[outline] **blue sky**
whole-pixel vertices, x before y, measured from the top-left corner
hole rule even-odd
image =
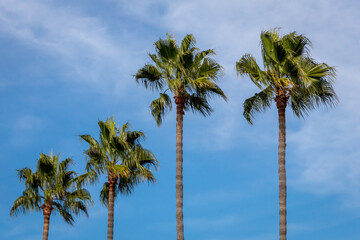
[[[259,41],[260,31],[280,26],[283,34],[293,31],[306,35],[313,43],[312,54],[315,59],[338,68],[336,88],[340,101],[336,109],[320,109],[311,113],[305,120],[295,118],[289,110],[287,114],[288,238],[293,240],[308,239],[347,240],[360,239],[360,151],[359,74],[360,4],[356,1],[311,0],[293,1],[186,0],[182,1],[149,0],[127,1],[81,1],[1,0],[0,5],[0,131],[2,138],[0,145],[1,170],[0,227],[0,239],[38,240],[42,234],[43,214],[33,213],[10,219],[9,212],[13,202],[22,192],[23,186],[17,180],[15,170],[27,166],[34,168],[40,153],[50,153],[52,148],[64,158],[72,157],[75,161],[74,169],[81,173],[84,169],[86,144],[79,141],[77,135],[88,133],[97,137],[98,133],[97,121],[113,116],[120,125],[129,120],[135,130],[142,130],[148,135],[144,145],[155,153],[161,165],[156,175],[158,182],[152,185],[144,184],[137,187],[132,196],[118,198],[115,209],[115,239],[175,239],[175,111],[169,113],[161,128],[157,127],[148,110],[148,105],[156,96],[136,84],[132,75],[149,60],[146,53],[154,51],[153,43],[168,33],[174,34],[179,41],[187,32],[195,35],[199,49],[214,48],[217,53],[216,60],[225,68],[225,75],[220,85],[228,96],[228,104],[219,99],[211,101],[215,111],[207,120],[200,115],[186,114],[184,119],[184,209],[185,235],[188,240],[274,240],[278,235],[277,116],[275,108],[258,115],[253,126],[249,126],[242,116],[242,102],[257,90],[248,79],[237,79],[234,64],[246,53],[252,53],[261,63]],[[59,216],[51,216],[50,239],[100,239],[106,236],[107,209],[98,202],[100,184],[89,187],[96,204],[89,210],[90,218],[79,217],[74,227],[66,225]]]

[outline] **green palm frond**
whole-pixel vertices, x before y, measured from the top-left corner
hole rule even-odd
[[[76,177],[74,180],[74,181],[77,185],[77,188],[81,188],[83,186],[88,184],[92,184],[96,182],[97,181],[99,176],[95,170],[91,170],[81,175]]]
[[[219,97],[223,98],[226,102],[228,101],[227,97],[220,87],[216,84],[212,84],[212,86],[209,85],[209,86],[201,88],[198,88],[195,94],[195,95],[206,99],[210,99],[215,96],[215,97]]]
[[[107,208],[108,204],[109,190],[109,183],[107,182],[106,181],[103,185],[103,187],[101,191],[100,192],[100,202],[104,204]],[[115,193],[116,195],[116,190]]]
[[[97,174],[103,173],[105,171],[105,167],[104,160],[108,157],[104,153],[100,146],[100,145],[92,136],[88,135],[80,135],[80,139],[86,141],[89,145],[89,149],[88,149],[84,152],[87,159],[88,160],[86,164],[86,171],[90,172],[90,171],[94,170]],[[97,175],[93,174],[93,176],[97,178]]]
[[[128,157],[123,160],[123,164],[131,171],[132,171],[137,168],[144,167],[149,169],[153,166],[156,171],[157,169],[159,164],[154,154],[150,151],[141,147],[142,146],[136,145],[129,154]]]
[[[314,81],[309,85],[298,91],[297,92],[295,88],[290,94],[291,98],[290,100],[291,108],[297,117],[303,117],[308,115],[310,111],[322,105],[330,107],[334,107],[338,101],[338,98],[333,88],[332,84],[328,81],[321,79]]]
[[[53,202],[56,211],[54,212],[58,212],[60,215],[64,220],[64,221],[70,225],[73,225],[75,221],[72,215],[66,207],[65,207],[61,204],[57,202]]]
[[[74,161],[70,158],[66,158],[68,159],[63,160],[58,166],[59,171],[66,172],[68,169],[69,165],[74,163]]]
[[[255,113],[264,111],[270,107],[273,99],[273,90],[271,86],[269,86],[269,87],[260,92],[255,94],[254,96],[247,99],[245,101],[243,105],[244,111],[243,110],[243,115],[248,122],[248,123],[253,124],[253,120],[255,115]]]
[[[156,50],[158,58],[162,60],[163,61],[174,61],[177,59],[179,50],[178,48],[175,40],[170,38],[168,35],[166,40],[160,39],[156,42],[154,43]]]
[[[188,51],[193,51],[196,44],[196,40],[194,36],[191,34],[187,34],[184,38],[181,43],[180,51],[183,53],[190,52]]]
[[[238,75],[243,76],[249,76],[253,83],[260,88],[265,85],[269,85],[266,77],[264,71],[261,70],[256,61],[254,57],[249,54],[245,54],[236,64],[236,70]]]
[[[81,198],[75,198],[64,202],[64,205],[67,210],[72,212],[76,215],[80,215],[82,213],[88,216],[87,205],[86,207],[85,201],[81,200],[77,200]]]
[[[130,177],[128,176],[132,174],[131,173],[130,169],[126,166],[122,164],[118,164],[114,165],[110,167],[109,166],[109,171],[112,171],[110,172],[118,177],[125,177],[123,178]]]
[[[145,132],[139,131],[128,131],[124,134],[126,135],[126,140],[129,144],[130,147],[132,147],[137,144],[139,144],[143,139],[144,141],[146,137],[144,133]]]
[[[146,88],[148,88],[152,90],[161,90],[163,89],[164,81],[162,77],[162,75],[158,68],[150,64],[146,64],[143,68],[139,69],[135,76],[137,83],[141,82],[145,87]],[[153,58],[153,61],[159,62],[155,55],[151,55],[150,57]]]
[[[56,160],[56,157],[52,156],[49,156],[44,154],[40,154],[40,159],[39,157],[37,168],[39,173],[44,176],[50,176],[55,174],[56,169],[56,165],[54,161]]]
[[[185,110],[191,109],[194,113],[199,112],[205,117],[211,114],[213,110],[205,97],[201,96],[200,96],[197,94],[193,94],[191,95],[190,95],[188,100],[184,106]]]
[[[194,61],[194,66],[199,66],[202,61],[208,57],[216,54],[214,50],[212,49],[207,49],[209,50],[204,50],[200,52],[198,52],[195,54]]]
[[[172,105],[170,97],[166,94],[161,92],[159,98],[154,100],[150,105],[150,107],[152,115],[156,121],[157,125],[159,126],[162,124],[163,118],[167,112],[171,110],[172,109]]]
[[[20,182],[24,181],[26,188],[28,188],[32,190],[33,191],[38,191],[38,187],[40,183],[37,174],[33,173],[31,169],[26,167],[20,170],[17,170],[18,174],[17,174],[20,181]]]
[[[136,181],[137,180],[135,174],[134,176],[135,172],[133,170],[132,173],[130,177],[119,177],[118,182],[118,183],[115,188],[115,197],[114,195],[115,199],[119,194],[127,196],[131,194],[132,193],[134,189],[136,184],[141,183]]]
[[[219,77],[222,77],[223,75],[223,69],[221,65],[217,63],[214,59],[208,58],[204,58],[199,67],[194,73],[193,76],[196,77],[205,77],[213,81],[217,81]]]
[[[88,135],[80,135],[80,139],[86,141],[89,145],[94,146],[99,146],[99,144],[96,139],[95,140],[92,136]]]
[[[300,57],[305,57],[310,55],[309,48],[310,46],[311,48],[311,42],[308,38],[303,35],[299,35],[295,32],[291,32],[281,38],[282,44],[287,52],[295,58]]]
[[[28,212],[35,211],[41,211],[40,204],[41,206],[41,196],[36,192],[31,191],[33,190],[27,189],[23,192],[23,195],[19,197],[15,200],[13,205],[10,211],[10,216],[12,217],[16,216],[20,213],[24,214]]]

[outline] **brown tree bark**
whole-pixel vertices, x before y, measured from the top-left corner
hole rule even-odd
[[[177,228],[176,226],[177,232],[177,240],[184,240],[184,234],[183,213],[183,119],[184,111],[183,112],[184,105],[185,101],[186,103],[186,98],[177,96],[175,96],[175,102],[177,105],[176,129],[176,216]]]
[[[277,96],[275,100],[277,105],[279,121],[279,129],[278,162],[279,184],[279,240],[287,240],[287,223],[286,194],[286,176],[285,159],[286,137],[286,120],[285,115],[286,107],[288,99],[288,96],[284,95],[279,95],[281,96]]]
[[[113,240],[113,235],[114,217],[114,201],[115,189],[115,185],[117,182],[117,178],[112,176],[112,175],[110,172],[108,178],[109,187],[109,191],[108,208],[108,221],[107,236],[107,240]]]
[[[45,205],[45,204],[42,206],[44,218],[43,235],[43,240],[48,240],[49,230],[49,224],[51,212],[53,209],[52,204],[50,205]]]

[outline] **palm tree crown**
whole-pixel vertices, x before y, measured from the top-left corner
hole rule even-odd
[[[171,110],[172,106],[171,97],[165,92],[170,91],[174,96],[176,104],[183,107],[182,111],[191,110],[195,112],[199,112],[205,116],[211,113],[212,109],[208,102],[208,98],[217,95],[227,100],[226,96],[216,83],[222,72],[222,67],[210,57],[216,54],[212,49],[201,51],[195,47],[196,41],[193,35],[188,34],[184,38],[179,47],[175,40],[167,36],[167,39],[161,39],[154,44],[156,52],[155,54],[148,54],[154,64],[147,64],[138,71],[135,76],[137,83],[141,82],[145,87],[151,90],[157,90],[161,92],[159,98],[153,101],[150,106],[151,112],[157,123],[160,127],[164,116],[167,111]]]
[[[24,181],[26,189],[23,193],[23,195],[16,199],[10,213],[11,216],[15,216],[19,213],[24,213],[32,211],[43,211],[44,215],[48,214],[50,215],[52,211],[58,212],[66,222],[72,225],[74,223],[74,219],[72,213],[78,215],[81,213],[88,215],[86,203],[93,203],[89,193],[86,189],[82,188],[79,179],[76,175],[76,172],[69,170],[69,166],[73,161],[69,158],[59,162],[60,156],[51,154],[50,156],[41,153],[37,164],[37,169],[35,173],[29,168],[26,167],[20,170],[17,170],[20,181]]]
[[[130,194],[134,188],[135,185],[143,181],[155,182],[156,180],[149,168],[153,166],[156,170],[159,164],[154,155],[151,151],[144,149],[140,143],[145,137],[144,133],[140,131],[129,131],[130,124],[126,123],[119,130],[112,117],[105,122],[101,121],[98,122],[100,130],[99,142],[89,135],[80,135],[81,139],[85,140],[89,144],[89,148],[85,152],[87,159],[86,169],[88,173],[83,180],[93,182],[97,180],[100,174],[107,174],[109,180],[116,182],[115,189],[115,197],[118,193],[125,194]],[[105,182],[100,197],[102,202],[107,206],[109,182]]]
[[[333,81],[335,77],[335,69],[324,63],[317,63],[310,55],[309,51],[310,41],[304,35],[299,35],[295,32],[280,37],[276,30],[266,31],[261,33],[261,47],[264,66],[264,71],[260,68],[253,56],[246,54],[236,63],[236,69],[238,74],[244,76],[249,76],[253,82],[261,91],[245,101],[243,114],[247,121],[251,124],[255,113],[265,110],[270,107],[273,99],[279,105],[285,105],[289,102],[292,110],[297,117],[302,117],[321,104],[332,106],[336,103],[337,97],[333,88]]]

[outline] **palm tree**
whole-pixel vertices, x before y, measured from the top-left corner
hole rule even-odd
[[[119,129],[116,125],[112,117],[105,122],[101,121],[98,122],[100,130],[99,142],[89,135],[80,135],[81,139],[85,140],[89,145],[89,149],[85,151],[87,158],[87,162],[86,169],[87,173],[82,181],[89,181],[93,182],[97,180],[100,174],[106,174],[109,182],[105,182],[100,193],[100,199],[103,204],[108,207],[108,219],[107,240],[113,240],[114,211],[114,201],[118,194],[130,194],[133,190],[135,185],[143,181],[154,182],[156,181],[150,169],[151,165],[157,169],[158,164],[157,160],[151,151],[143,148],[139,142],[145,138],[144,132],[138,131],[129,131],[130,126],[128,122]]]
[[[276,29],[269,31],[265,31],[261,33],[261,47],[264,66],[264,71],[259,67],[254,58],[249,54],[244,55],[236,64],[237,74],[249,76],[252,81],[261,91],[248,99],[243,104],[244,110],[243,114],[247,121],[251,124],[255,113],[264,111],[270,107],[273,99],[278,110],[279,126],[278,162],[279,168],[279,206],[280,222],[279,232],[280,240],[286,240],[287,227],[286,214],[286,181],[285,158],[286,136],[285,111],[288,103],[296,117],[303,117],[322,104],[326,106],[333,106],[338,100],[333,88],[333,82],[335,78],[335,69],[324,63],[318,63],[311,58],[309,50],[310,42],[306,37],[295,32],[290,33],[281,37]]]
[[[148,54],[154,64],[147,64],[138,71],[135,76],[137,83],[141,82],[145,87],[151,90],[157,90],[161,92],[159,98],[154,100],[150,105],[151,112],[157,123],[160,127],[164,116],[172,107],[171,97],[166,92],[168,91],[172,93],[177,108],[176,123],[176,209],[177,231],[177,240],[184,240],[183,211],[183,116],[187,110],[191,110],[194,112],[199,112],[206,117],[213,111],[209,104],[208,99],[213,96],[219,96],[227,100],[226,96],[220,88],[215,82],[221,76],[222,68],[218,63],[211,58],[216,53],[212,50],[199,51],[195,46],[196,42],[193,35],[186,35],[182,41],[179,47],[175,40],[167,36],[167,39],[161,39],[154,44],[156,52],[155,54]]]
[[[73,161],[69,158],[59,162],[60,156],[51,154],[51,155],[40,154],[40,156],[38,160],[36,172],[34,172],[29,168],[26,167],[20,170],[17,170],[20,181],[24,181],[26,189],[23,193],[23,195],[16,199],[10,213],[12,217],[17,215],[19,213],[24,213],[34,211],[42,211],[44,216],[43,236],[43,240],[48,240],[49,226],[50,216],[53,211],[58,212],[67,223],[73,225],[74,221],[72,213],[78,214],[83,213],[88,216],[87,207],[87,203],[93,203],[89,193],[86,189],[82,188],[78,177],[76,177],[76,172],[68,170],[69,166]]]

